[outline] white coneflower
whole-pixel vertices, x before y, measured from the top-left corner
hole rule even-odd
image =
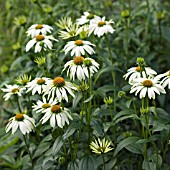
[[[73,22],[71,17],[64,17],[62,18],[56,22],[55,23],[58,27],[64,30],[64,29],[69,28],[73,25]]]
[[[26,31],[27,35],[27,36],[31,36],[33,38],[40,34],[45,35],[48,33],[46,32],[51,33],[51,29],[52,30],[54,29],[50,26],[45,24],[33,24],[30,28],[29,26],[27,33]]]
[[[92,22],[92,20],[100,18],[99,16],[93,14],[88,12],[84,12],[84,15],[81,16],[81,18],[77,19],[77,23],[80,25],[84,25],[84,24]]]
[[[60,127],[60,128],[64,128],[63,127],[66,123],[69,124],[69,119],[72,120],[72,117],[71,117],[69,109],[60,107],[59,105],[55,104],[56,105],[52,105],[49,109],[46,109],[45,114],[40,121],[42,121],[42,125],[43,124],[50,119],[50,126],[54,128],[56,127],[56,125]]]
[[[37,101],[36,104],[35,103],[32,107],[34,112],[35,111],[37,112],[35,113],[44,112],[46,111],[46,109],[50,108],[50,107],[58,102],[57,100],[52,100],[51,98],[48,102],[47,100],[43,95],[42,101],[40,100]]]
[[[140,66],[136,66],[138,67],[133,67],[127,70],[127,73],[123,76],[125,79],[125,81],[128,77],[129,79],[129,84],[133,84],[133,80],[137,78],[142,78],[142,77],[146,78],[147,76],[152,77],[157,74],[154,70],[149,67],[145,67],[145,71],[143,70],[141,70]]]
[[[86,76],[88,79],[89,75],[88,70],[89,67],[90,75],[91,77],[93,74],[93,73],[97,72],[99,68],[99,64],[94,60],[90,58],[85,58],[81,56],[78,56],[74,58],[75,59],[68,62],[64,65],[64,67],[63,71],[67,69],[68,67],[67,73],[67,77],[69,74],[70,80],[71,78],[74,82],[76,75],[77,77],[80,81],[85,80]],[[89,65],[87,67],[87,60]]]
[[[23,88],[17,85],[9,85],[5,84],[6,88],[7,89],[4,88],[0,89],[4,92],[6,92],[8,93],[3,96],[3,97],[5,100],[6,101],[13,95],[15,95],[22,96],[22,92],[26,89],[24,88]]]
[[[17,131],[18,127],[22,133],[22,134],[26,135],[24,134],[29,133],[35,128],[35,120],[32,118],[31,118],[25,114],[18,113],[20,114],[17,114],[13,117],[9,119],[9,122],[6,127],[6,132],[8,132],[11,128],[12,130],[12,134],[13,134]]]
[[[59,37],[61,37],[63,39],[69,39],[69,38],[77,36],[79,32],[78,33],[79,27],[77,24],[73,24],[69,27],[66,27],[65,30],[63,30],[59,31]]]
[[[18,76],[15,80],[15,82],[19,84],[24,86],[25,85],[29,82],[31,81],[31,75],[24,74],[20,76]]]
[[[101,140],[99,137],[97,141],[96,139],[95,141],[90,143],[90,148],[93,150],[91,151],[97,154],[101,154],[106,153],[114,149],[115,148],[112,148],[110,147],[111,143],[112,142],[105,139],[105,138]]]
[[[89,36],[93,31],[94,35],[97,35],[99,37],[103,36],[105,34],[109,33],[113,33],[115,31],[111,25],[113,23],[115,23],[111,20],[109,21],[105,21],[105,17],[101,17],[103,18],[98,18],[94,20],[93,19],[89,26]]]
[[[165,88],[167,85],[169,90],[170,89],[170,70],[162,74],[159,75],[155,77],[159,79],[162,79],[160,83]],[[163,78],[163,79],[162,78]]]
[[[41,51],[42,49],[45,50],[48,48],[51,50],[53,46],[52,42],[49,40],[53,40],[58,42],[59,41],[52,36],[53,35],[47,36],[43,35],[39,34],[40,35],[35,36],[35,38],[34,38],[27,43],[26,46],[26,52],[28,52],[35,44],[35,48],[34,52],[36,53]]]
[[[68,103],[68,98],[67,93],[69,93],[72,97],[76,97],[75,96],[72,90],[77,90],[77,88],[70,82],[64,81],[66,80],[62,77],[57,77],[53,80],[49,80],[48,83],[48,84],[45,90],[45,96],[47,93],[48,97],[48,100],[50,97],[53,101],[56,96],[59,101],[60,103],[62,99],[65,99]]]
[[[88,41],[81,40],[77,40],[75,41],[71,41],[66,44],[63,50],[65,51],[65,55],[66,54],[70,51],[71,51],[71,56],[75,55],[76,56],[86,55],[85,54],[86,52],[91,55],[95,53],[95,52],[91,46],[95,46],[95,45]]]
[[[41,94],[45,89],[47,85],[47,81],[51,80],[50,79],[50,78],[43,77],[41,78],[36,78],[30,82],[27,82],[29,83],[25,86],[27,89],[26,93],[30,91],[32,91],[32,95],[35,95],[36,91],[38,94]]]
[[[160,93],[166,93],[164,89],[159,83],[157,78],[138,78],[134,80],[134,83],[132,87],[131,88],[131,89],[130,93],[134,93],[134,91],[136,96],[140,91],[139,97],[141,98],[148,97],[150,99],[155,99],[155,93],[160,95]]]

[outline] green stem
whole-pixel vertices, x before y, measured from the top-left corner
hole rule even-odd
[[[34,166],[32,156],[29,150],[29,146],[26,139],[25,135],[23,135],[23,138],[26,145],[26,148],[30,158],[32,166],[33,169]]]
[[[88,110],[87,121],[88,135],[88,142],[90,145],[91,137],[90,123],[91,121],[91,106],[92,104],[90,99],[89,103],[88,108],[89,106]],[[88,80],[89,86],[89,98],[92,94],[92,80],[90,72],[90,70],[88,67],[89,82]]]
[[[161,26],[161,22],[162,21],[158,20],[158,24],[159,34],[159,43],[163,42],[162,41],[162,33]]]
[[[149,117],[147,113],[145,114],[146,124],[147,134],[149,134],[151,142],[153,145],[156,152],[156,168],[159,169],[158,166],[158,150],[156,145],[153,139],[152,140],[152,135],[149,128]],[[149,110],[149,99],[147,96],[146,101],[146,106]],[[148,136],[147,137],[148,139]]]
[[[106,170],[105,160],[104,155],[105,154],[102,154],[103,166],[103,170]]]
[[[170,129],[169,131],[168,138],[166,143],[165,148],[163,151],[163,163],[165,161],[167,150],[168,152],[169,145],[170,133]]]
[[[112,73],[111,71],[113,83],[114,89],[114,97],[113,101],[114,105],[114,111],[116,111],[116,76],[115,72],[112,71]],[[113,62],[112,57],[111,49],[108,39],[107,35],[105,35],[106,42],[108,47],[109,53],[109,58],[111,62],[112,67],[113,66]]]
[[[156,102],[157,101],[153,100],[155,112],[156,113],[156,117],[158,120],[158,113],[156,109]]]
[[[20,97],[16,96],[17,100],[16,99],[18,107],[20,114],[22,112],[21,107],[19,102],[19,98]]]

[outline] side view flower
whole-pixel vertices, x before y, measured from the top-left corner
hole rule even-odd
[[[99,18],[101,17],[97,18],[91,21],[91,22],[89,26],[89,36],[91,33],[95,33],[93,34],[96,35],[99,37],[103,36],[105,34],[109,33],[113,33],[115,31],[111,25],[112,24],[114,23],[112,20],[108,21],[105,20],[105,17]]]
[[[29,133],[33,130],[35,126],[35,121],[34,119],[29,117],[29,116],[25,114],[20,113],[18,114],[17,114],[13,117],[9,119],[9,122],[6,127],[6,132],[8,132],[11,128],[12,130],[12,134],[13,134],[17,131],[18,127],[22,133],[22,134],[26,135],[24,134]]]
[[[49,78],[43,77],[41,78],[36,78],[27,84],[25,87],[28,88],[26,92],[32,91],[32,95],[33,95],[37,92],[39,94],[41,94],[43,92],[47,85],[47,82],[51,79]]]
[[[50,126],[54,128],[55,126],[56,128],[56,125],[60,127],[60,128],[64,128],[62,127],[65,126],[66,123],[69,124],[69,119],[72,120],[72,117],[71,117],[69,109],[65,108],[61,108],[59,105],[55,104],[56,105],[53,105],[48,109],[45,111],[45,115],[43,116],[41,120],[42,121],[42,125],[43,124],[50,119]]]
[[[137,78],[141,78],[141,76],[145,78],[148,76],[150,77],[154,77],[157,73],[152,69],[149,67],[145,67],[145,71],[143,70],[141,70],[140,66],[136,66],[138,67],[133,67],[127,70],[127,73],[123,76],[125,79],[125,81],[128,77],[129,79],[129,84],[133,84],[133,80]]]
[[[45,95],[48,94],[48,100],[50,97],[53,101],[56,96],[59,101],[60,103],[62,99],[65,99],[68,103],[68,99],[67,92],[73,97],[75,97],[75,96],[72,90],[77,90],[77,89],[72,83],[65,81],[66,80],[62,77],[58,77],[54,78],[54,80],[49,80],[47,86],[45,90]]]
[[[160,93],[166,93],[164,89],[159,83],[157,78],[148,78],[150,79],[144,78],[137,78],[139,79],[135,79],[134,82],[133,87],[132,85],[130,93],[134,93],[134,91],[136,96],[140,91],[139,97],[141,98],[148,97],[150,99],[155,99],[155,93],[159,94],[160,96]]]
[[[96,139],[95,140],[95,141],[90,143],[90,148],[93,150],[91,151],[97,154],[101,154],[106,153],[114,149],[115,148],[110,147],[111,143],[111,141],[109,141],[104,138],[102,140],[100,138]]]
[[[34,103],[33,107],[32,105],[33,111],[36,111],[36,113],[43,112],[47,111],[45,110],[51,107],[53,105],[57,103],[57,100],[54,100],[54,102],[51,98],[48,102],[47,100],[43,95],[42,101],[40,100],[37,101],[35,105]]]
[[[63,51],[64,49],[65,54],[67,54],[70,50],[71,52],[71,56],[75,56],[73,55],[78,56],[85,55],[85,51],[86,52],[91,55],[95,53],[95,52],[91,46],[95,46],[95,45],[88,41],[82,40],[77,40],[75,41],[71,41],[69,42],[65,45]]]
[[[170,70],[162,74],[159,75],[155,77],[159,79],[162,79],[160,83],[165,88],[167,85],[169,90],[170,89]],[[163,79],[162,78],[163,78]]]
[[[36,53],[41,51],[42,49],[45,50],[48,48],[51,50],[53,46],[52,42],[50,41],[52,40],[57,42],[59,41],[52,36],[53,35],[48,36],[39,34],[40,35],[35,36],[35,38],[34,38],[27,43],[26,46],[26,52],[28,52],[35,44],[35,50],[34,52]]]
[[[94,60],[90,58],[85,58],[81,56],[78,56],[73,59],[75,60],[71,60],[67,62],[64,66],[64,67],[63,71],[67,69],[68,69],[67,72],[67,76],[69,76],[74,82],[76,76],[80,81],[85,80],[86,76],[88,79],[89,75],[88,70],[88,66],[86,64],[88,60],[90,63],[89,69],[91,77],[93,74],[93,73],[97,72],[99,68],[99,64]]]
[[[52,30],[54,29],[50,26],[45,24],[33,24],[30,28],[29,26],[27,33],[26,31],[27,35],[27,36],[31,36],[33,38],[40,34],[45,35],[48,33],[46,32],[51,33],[51,29]]]
[[[6,101],[13,95],[15,95],[22,96],[22,92],[23,92],[25,88],[21,88],[20,86],[16,85],[9,85],[5,84],[6,88],[5,90],[5,88],[1,88],[1,89],[3,92],[7,92],[8,93],[3,96],[3,97],[5,100]]]
[[[77,24],[82,25],[83,25],[87,23],[91,22],[95,19],[99,19],[100,17],[91,13],[87,12],[84,12],[82,16],[80,17],[82,18],[77,19]]]

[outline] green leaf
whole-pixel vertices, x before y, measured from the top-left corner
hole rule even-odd
[[[91,125],[94,130],[98,135],[98,136],[102,136],[100,137],[104,136],[104,128],[102,122],[99,120],[92,120]]]
[[[123,71],[115,67],[112,66],[104,68],[99,71],[95,80],[94,79],[94,84],[95,84],[102,74],[108,72],[115,71],[116,70],[123,73]]]
[[[52,135],[50,134],[46,136],[42,141],[43,142],[51,141],[52,139]]]
[[[86,103],[93,99],[94,94],[93,94],[88,98],[82,103]]]
[[[170,28],[168,27],[163,26],[162,29],[162,34],[165,39],[170,42]]]
[[[152,128],[152,132],[155,132],[165,130],[169,130],[170,129],[170,125],[161,124],[157,124],[157,126],[155,126]]]
[[[69,127],[66,131],[63,136],[63,140],[65,140],[71,136],[76,130],[77,129],[72,126],[69,126]]]
[[[142,167],[142,169],[147,170],[156,170],[156,164],[145,159],[143,162]]]
[[[140,144],[146,143],[151,141],[147,139],[141,139],[139,140],[135,143]]]
[[[131,99],[127,101],[126,104],[127,108],[131,108],[130,107],[132,100],[133,99]]]
[[[62,136],[59,136],[55,141],[53,147],[53,155],[56,155],[60,150],[64,143]]]
[[[75,160],[75,161],[70,162],[67,167],[67,170],[79,170],[79,160]]]
[[[80,101],[82,97],[82,93],[80,92],[78,92],[74,98],[73,101],[72,107],[75,108],[77,107],[77,105]]]
[[[119,118],[115,121],[115,124],[117,124],[117,123],[126,119],[132,118],[135,119],[139,119],[139,117],[135,114],[130,114],[132,115],[123,116]]]
[[[134,110],[130,109],[125,110],[121,111],[115,115],[113,120],[115,121],[115,120],[124,115],[129,115],[134,113]]]
[[[95,159],[91,156],[86,156],[82,158],[79,165],[80,165],[79,170],[96,170],[96,164],[97,164]]]
[[[33,156],[33,158],[35,158],[41,155],[46,151],[49,149],[50,145],[50,143],[48,142],[41,142],[37,149],[36,150]]]
[[[110,159],[110,160],[106,165],[106,169],[108,170],[112,170],[115,165],[117,161],[117,158],[114,158]]]
[[[112,91],[114,91],[114,89],[113,85],[105,85],[99,88],[93,92],[95,96],[96,95],[100,95],[101,97],[105,97],[107,92]]]
[[[11,146],[12,146],[18,142],[19,138],[14,135],[12,135],[9,133],[6,134],[0,138],[0,155],[2,153]]]
[[[119,143],[116,148],[114,152],[114,156],[116,156],[118,153],[120,151],[125,147],[136,142],[141,138],[138,137],[130,137],[126,138],[120,142]]]
[[[138,154],[143,154],[143,146],[137,143],[132,143],[134,144],[131,144],[125,147],[127,150],[133,153]]]
[[[6,162],[6,163],[11,165],[15,165],[16,163],[13,157],[6,155],[2,155],[0,158]]]

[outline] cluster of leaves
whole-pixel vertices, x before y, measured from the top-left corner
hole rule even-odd
[[[100,64],[100,71],[95,75],[93,83],[93,95],[88,98],[84,101],[85,104],[92,100],[91,131],[92,135],[91,139],[98,137],[102,138],[106,136],[114,143],[114,151],[107,153],[105,159],[106,165],[106,169],[154,169],[169,169],[168,155],[170,132],[170,119],[168,103],[170,99],[168,94],[159,96],[156,101],[158,108],[151,107],[147,122],[144,115],[140,114],[141,101],[137,97],[133,97],[128,94],[130,86],[126,84],[122,77],[128,68],[134,65],[137,57],[141,57],[145,58],[147,64],[159,73],[167,71],[170,66],[169,50],[170,36],[170,15],[168,12],[170,9],[168,0],[158,1],[160,0],[132,1],[124,1],[100,0],[86,0],[86,2],[77,0],[72,1],[68,0],[57,1],[49,0],[50,1],[38,0],[25,1],[17,0],[16,1],[8,0],[2,2],[0,18],[2,24],[0,25],[1,32],[0,57],[2,62],[0,64],[0,75],[1,87],[6,83],[12,83],[17,76],[27,73],[34,77],[41,75],[41,71],[34,62],[35,58],[35,52],[25,53],[25,45],[28,41],[25,33],[28,27],[35,23],[44,23],[53,27],[55,31],[53,35],[56,39],[58,36],[58,28],[56,24],[58,20],[65,16],[70,16],[74,20],[79,17],[85,11],[90,11],[98,15],[113,19],[115,23],[114,28],[116,29],[115,33],[108,36],[114,63],[114,68],[110,63],[108,49],[104,37],[91,40],[96,46],[96,53],[94,57]],[[89,149],[89,142],[87,138],[86,122],[82,118],[84,113],[81,113],[80,103],[83,95],[79,92],[73,102],[68,104],[73,114],[73,120],[67,128],[63,129],[53,129],[48,125],[43,126],[40,124],[36,125],[37,133],[32,132],[29,136],[28,140],[30,153],[33,155],[34,169],[47,169],[90,170],[102,168],[102,156],[92,154]],[[25,145],[20,134],[14,135],[6,134],[4,128],[8,118],[14,115],[14,111],[10,108],[16,108],[9,102],[4,103],[0,101],[2,104],[0,107],[0,120],[1,124],[0,135],[0,168],[13,169],[30,169],[31,165],[28,153],[25,149]],[[70,60],[61,51],[66,42],[62,40],[54,45],[54,52],[48,54],[48,67],[52,78],[60,74],[66,61]],[[116,105],[112,104],[108,106],[103,102],[103,98],[110,95],[115,97]],[[123,90],[131,97],[118,99],[117,94],[119,90]],[[116,75],[116,80],[117,84],[113,87],[111,75],[112,70]],[[151,136],[142,136],[142,127],[150,131]],[[23,106],[28,106],[28,100],[25,99]],[[114,117],[112,122],[110,116],[110,109]],[[36,101],[35,96],[29,100]],[[158,118],[154,116],[158,114]]]

